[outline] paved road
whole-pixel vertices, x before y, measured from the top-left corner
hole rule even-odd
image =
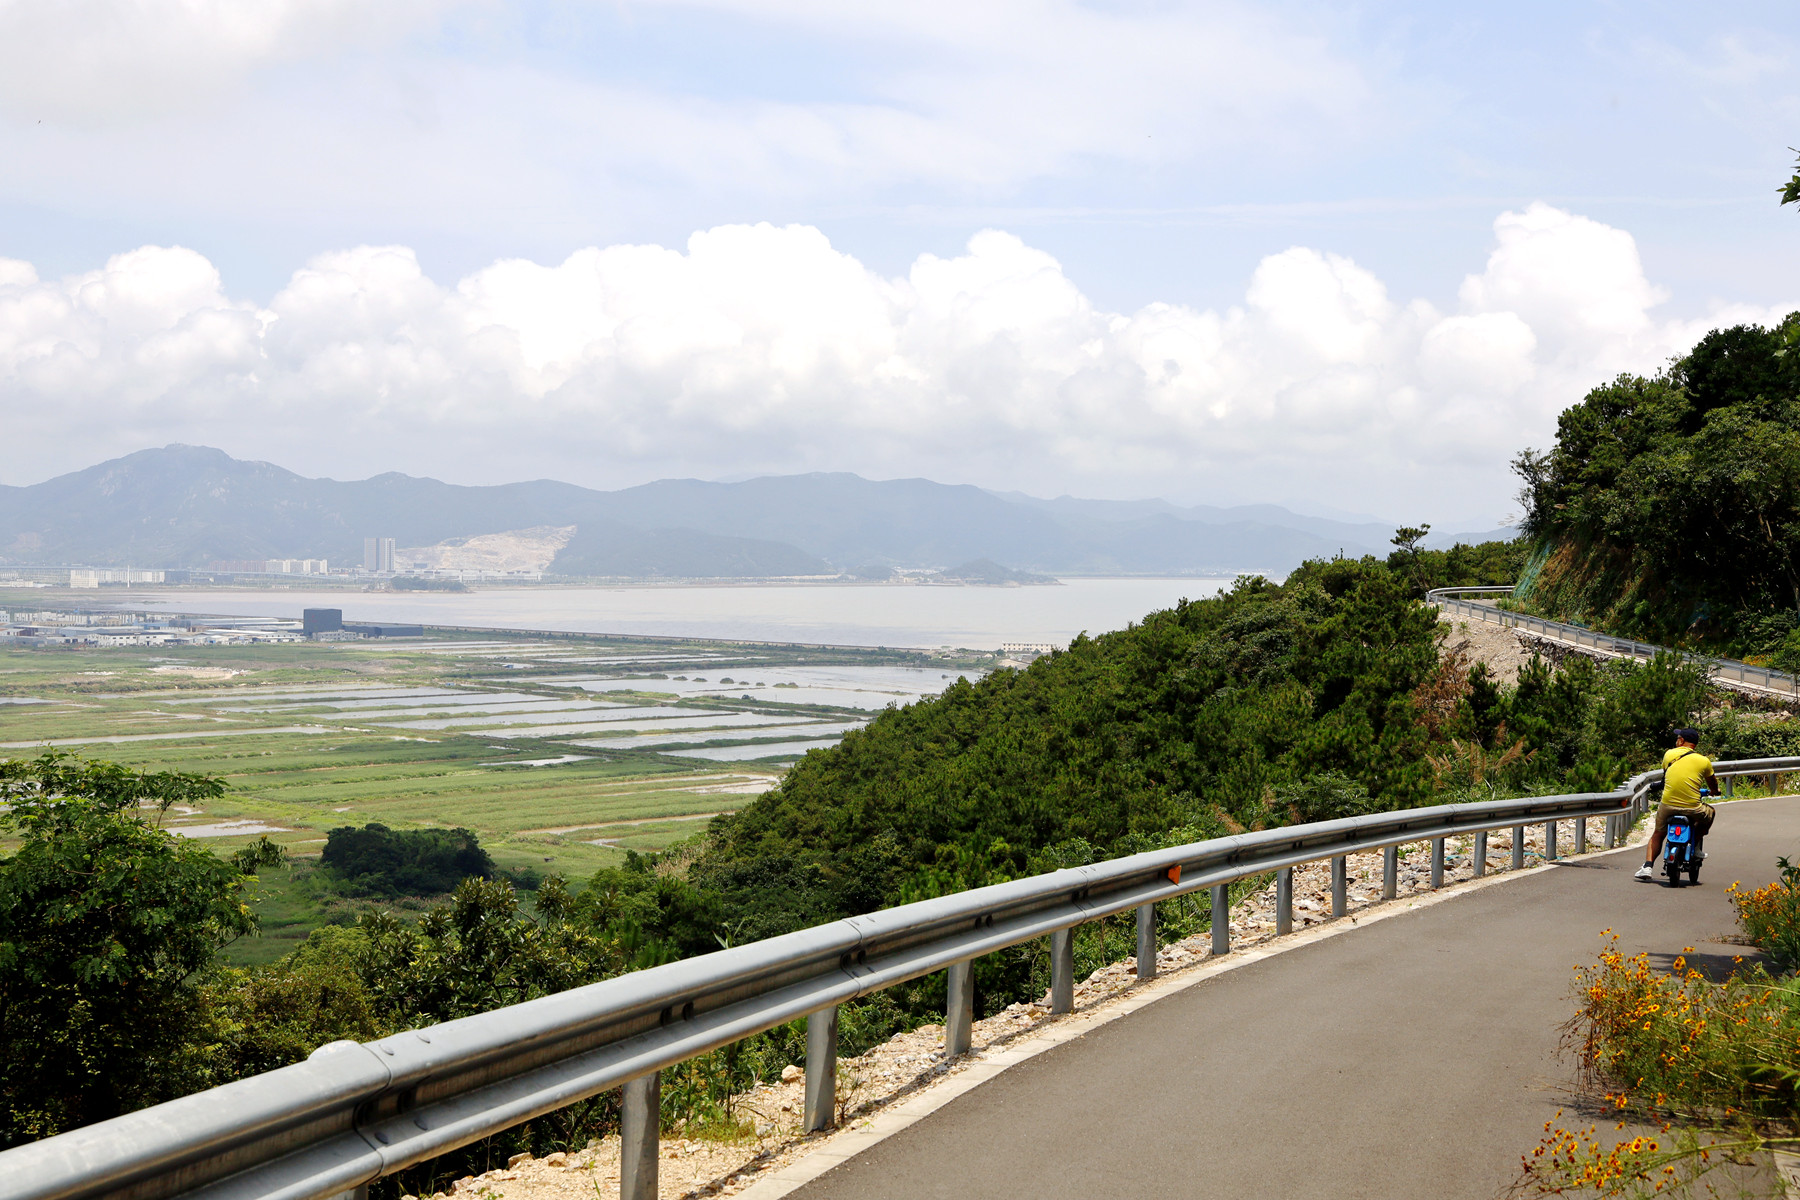
[[[1604,928],[1618,932],[1622,947],[1668,958],[1693,945],[1695,964],[1726,966],[1745,949],[1716,940],[1737,928],[1723,891],[1733,880],[1759,885],[1775,878],[1775,856],[1800,857],[1800,797],[1721,805],[1700,887],[1675,890],[1630,880],[1643,851],[1632,849],[1536,872],[1221,974],[1016,1066],[796,1191],[795,1200],[1090,1199],[1112,1196],[1259,1197],[1406,1200],[1497,1197],[1513,1179],[1520,1159],[1570,1095],[1572,1064],[1557,1054],[1558,1028],[1572,1013],[1571,966],[1593,961]]]

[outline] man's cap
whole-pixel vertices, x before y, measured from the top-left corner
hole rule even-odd
[[[1674,735],[1676,740],[1689,742],[1697,745],[1700,739],[1699,730],[1689,727],[1674,729]]]

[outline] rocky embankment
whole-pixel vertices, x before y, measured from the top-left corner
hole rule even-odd
[[[784,1170],[833,1145],[877,1115],[907,1101],[931,1102],[929,1092],[975,1065],[1053,1036],[1059,1023],[1082,1017],[1102,1019],[1137,989],[1136,959],[1128,958],[1098,970],[1076,987],[1076,1014],[1051,1016],[1048,995],[1031,1004],[1016,1004],[974,1024],[972,1053],[951,1060],[943,1051],[944,1027],[930,1024],[902,1034],[860,1056],[838,1061],[838,1130],[808,1136],[800,1131],[805,1082],[796,1066],[734,1098],[733,1109],[748,1130],[739,1141],[689,1139],[679,1130],[665,1135],[660,1144],[659,1195],[664,1200],[750,1194],[749,1200],[782,1194]],[[520,1155],[505,1168],[457,1180],[446,1195],[459,1200],[617,1200],[620,1184],[620,1145],[616,1134],[576,1151],[538,1159]],[[1294,869],[1294,933],[1277,936],[1273,884],[1247,895],[1231,909],[1232,942],[1235,949],[1286,942],[1332,920],[1329,863],[1319,862]],[[1381,900],[1381,853],[1356,854],[1348,857],[1348,912],[1340,920],[1354,924],[1379,909],[1416,904],[1430,889],[1429,842],[1401,847],[1396,900]],[[1204,932],[1159,950],[1158,976],[1179,976],[1212,963],[1210,933]],[[1474,879],[1472,837],[1446,845],[1445,887]],[[1510,862],[1513,835],[1504,829],[1489,835],[1486,873],[1502,873]],[[1526,830],[1527,870],[1545,863],[1542,825]],[[1563,822],[1558,847],[1566,855],[1574,851],[1574,822]],[[1598,821],[1589,823],[1590,837],[1600,836]]]
[[[1439,651],[1446,655],[1461,652],[1470,663],[1484,662],[1495,680],[1509,686],[1516,684],[1519,671],[1540,650],[1536,643],[1541,639],[1529,639],[1513,629],[1493,623],[1440,613],[1440,622],[1448,627]]]

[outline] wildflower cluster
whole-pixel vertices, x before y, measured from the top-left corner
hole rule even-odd
[[[1670,974],[1653,969],[1647,953],[1624,955],[1612,936],[1597,965],[1582,970],[1578,986],[1583,1004],[1570,1029],[1580,1037],[1579,1057],[1591,1083],[1612,1084],[1614,1105],[1691,1120],[1794,1120],[1798,1115],[1795,1063],[1800,1063],[1800,982],[1773,980],[1759,965],[1735,973],[1723,983],[1713,983],[1677,956]]]
[[[1544,1123],[1545,1136],[1530,1156],[1522,1160],[1522,1178],[1527,1190],[1540,1194],[1555,1195],[1584,1191],[1602,1195],[1626,1194],[1633,1189],[1659,1192],[1676,1169],[1675,1164],[1666,1160],[1667,1133],[1663,1138],[1637,1136],[1608,1145],[1596,1138],[1596,1125],[1580,1132],[1564,1129],[1553,1121]]]
[[[1797,1144],[1800,1131],[1800,980],[1776,980],[1756,965],[1716,984],[1677,956],[1669,973],[1653,968],[1648,953],[1624,954],[1611,931],[1597,965],[1577,969],[1582,1007],[1567,1029],[1588,1083],[1620,1117],[1618,1132],[1629,1122],[1660,1125],[1660,1135],[1639,1135],[1607,1144],[1593,1127],[1577,1132],[1546,1122],[1544,1139],[1523,1161],[1518,1190],[1539,1195],[1647,1196],[1689,1187],[1719,1164],[1771,1146]]]
[[[1738,920],[1749,940],[1769,954],[1780,970],[1793,970],[1800,966],[1800,868],[1784,857],[1777,860],[1782,874],[1778,881],[1746,893],[1735,882],[1728,890],[1728,895],[1737,910]]]
[[[1578,1132],[1559,1127],[1554,1121],[1545,1123],[1545,1136],[1532,1155],[1522,1159],[1521,1177],[1512,1190],[1515,1195],[1589,1195],[1599,1197],[1651,1197],[1662,1195],[1720,1194],[1705,1177],[1719,1167],[1744,1161],[1756,1152],[1792,1139],[1766,1139],[1751,1130],[1740,1131],[1736,1136],[1703,1138],[1693,1130],[1673,1130],[1667,1123],[1654,1135],[1638,1135],[1608,1144],[1597,1137],[1595,1125]],[[1614,1128],[1624,1130],[1622,1121]]]

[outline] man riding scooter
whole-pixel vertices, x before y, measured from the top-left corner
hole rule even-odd
[[[1702,842],[1717,815],[1713,807],[1703,802],[1701,796],[1719,794],[1711,760],[1698,752],[1699,732],[1691,727],[1674,730],[1676,744],[1663,758],[1663,788],[1645,863],[1633,876],[1638,880],[1654,879],[1653,865],[1662,849],[1670,818],[1679,813],[1689,822],[1696,838]],[[1702,851],[1697,859],[1705,858]]]

